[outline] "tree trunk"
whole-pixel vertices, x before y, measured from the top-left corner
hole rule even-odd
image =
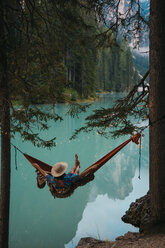
[[[165,118],[160,119],[165,113],[165,13],[165,7],[164,0],[151,0],[150,19],[150,107],[150,119],[151,123],[150,130],[150,183],[151,205],[151,213],[154,224],[159,224],[161,222],[165,222]]]
[[[1,219],[0,226],[0,247],[7,248],[8,246],[9,226],[9,217],[10,197],[10,112],[7,94],[6,93],[3,97],[2,103],[1,124],[1,186],[0,207],[0,215]]]
[[[1,25],[0,35],[1,39],[0,40],[0,105],[1,111],[0,115],[1,129],[1,183],[0,206],[0,247],[6,248],[8,247],[9,225],[9,217],[10,195],[10,110],[8,92],[8,85],[7,54],[7,33],[5,28],[6,14],[6,8],[5,1],[0,1],[0,27]]]

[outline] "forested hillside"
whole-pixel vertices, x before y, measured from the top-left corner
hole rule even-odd
[[[16,32],[11,32],[12,36],[10,37],[11,41],[14,39],[15,43],[11,42],[12,46],[8,55],[10,61],[14,61],[9,64],[11,88],[10,89],[11,98],[26,105],[32,103],[64,102],[69,100],[74,101],[82,98],[95,97],[96,92],[103,91],[127,91],[135,84],[139,81],[138,73],[135,69],[133,64],[132,55],[126,40],[121,41],[116,44],[111,44],[103,46],[99,45],[99,39],[97,35],[100,25],[96,19],[93,11],[86,12],[76,5],[74,6],[67,2],[62,8],[58,4],[56,9],[52,9],[50,5],[46,6],[49,17],[48,24],[44,21],[45,15],[45,6],[38,4],[37,11],[33,16],[33,23],[27,24],[30,19],[30,5],[22,10],[22,15],[26,17],[21,20],[21,16],[13,17],[13,21],[18,25],[22,21],[21,29]]]

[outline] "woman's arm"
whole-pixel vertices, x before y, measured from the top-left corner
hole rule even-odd
[[[39,171],[40,171],[42,175],[46,177],[47,175],[47,174],[44,170],[43,171],[37,163],[33,163],[32,165]]]

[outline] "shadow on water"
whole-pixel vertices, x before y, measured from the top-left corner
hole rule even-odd
[[[18,172],[14,167],[14,151],[12,151],[12,170],[11,193],[10,222],[10,247],[13,248],[34,248],[38,247],[43,248],[47,247],[51,248],[74,247],[81,236],[89,236],[90,234],[102,238],[112,238],[130,229],[129,225],[123,224],[119,220],[131,201],[136,199],[139,194],[145,194],[148,186],[148,134],[146,132],[142,154],[142,161],[144,174],[146,181],[142,180],[141,184],[134,178],[138,168],[138,147],[133,143],[129,144],[97,172],[95,176],[95,180],[82,187],[79,187],[70,198],[60,199],[54,199],[50,193],[47,186],[43,189],[38,189],[36,185],[36,176],[34,169],[22,155],[18,155]],[[13,142],[25,152],[51,165],[60,161],[66,161],[69,165],[69,169],[74,164],[74,155],[78,153],[81,166],[81,170],[83,170],[128,138],[127,137],[116,139],[106,139],[96,134],[80,134],[76,140],[69,141],[74,129],[82,126],[84,122],[84,118],[88,113],[82,113],[79,119],[66,116],[66,104],[59,104],[55,107],[57,112],[65,117],[64,121],[56,123],[50,122],[51,129],[40,134],[48,139],[55,136],[57,137],[57,146],[50,150],[33,147],[29,142],[23,143],[19,136]],[[110,96],[101,98],[99,102],[94,103],[90,108],[101,107],[108,107],[112,105],[113,100],[120,96],[112,93]],[[137,184],[144,186],[137,187]],[[122,226],[119,228],[118,223]]]

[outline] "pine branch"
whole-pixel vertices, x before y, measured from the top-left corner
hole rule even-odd
[[[149,86],[145,84],[145,80],[149,74],[148,70],[141,80],[137,86],[136,84],[130,92],[129,92],[127,96],[121,99],[116,101],[115,105],[111,108],[106,108],[108,109],[103,108],[94,110],[94,114],[91,115],[86,118],[86,122],[85,126],[81,127],[82,128],[76,130],[70,139],[75,139],[80,132],[92,132],[97,131],[101,135],[107,137],[112,134],[114,138],[115,137],[121,135],[130,134],[132,135],[134,131],[138,132],[136,131],[143,129],[138,124],[139,121],[148,117],[148,102]],[[138,93],[138,87],[142,85],[143,89],[142,93]]]

